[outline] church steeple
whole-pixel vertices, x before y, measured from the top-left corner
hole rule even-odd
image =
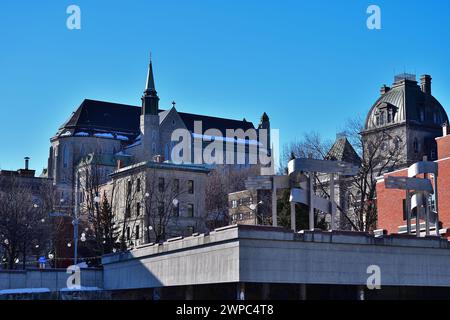
[[[155,86],[154,80],[152,63],[152,59],[150,57],[150,61],[148,71],[146,86],[144,93],[142,97],[142,114],[145,115],[147,114],[156,115],[158,114],[159,104],[159,98],[156,91]]]
[[[142,151],[140,156],[142,161],[151,161],[155,155],[158,155],[160,151],[160,126],[158,109],[159,99],[155,86],[153,74],[153,70],[151,56],[150,58],[146,86],[142,98],[142,113],[140,117],[140,123],[141,143]]]

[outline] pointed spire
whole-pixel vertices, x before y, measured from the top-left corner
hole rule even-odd
[[[156,91],[155,88],[154,78],[153,74],[152,61],[151,52],[150,54],[150,59],[148,71],[146,86],[145,91],[146,92]]]
[[[158,115],[158,110],[159,110],[158,106],[159,98],[156,91],[155,86],[153,73],[152,60],[150,54],[150,59],[147,78],[146,87],[144,93],[142,97],[142,114]]]

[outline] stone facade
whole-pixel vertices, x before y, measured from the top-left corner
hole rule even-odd
[[[206,181],[209,170],[201,166],[191,165],[177,165],[165,163],[149,162],[143,162],[119,169],[110,175],[111,180],[101,186],[100,191],[101,196],[105,194],[112,200],[112,209],[115,214],[115,221],[120,231],[125,233],[125,237],[129,246],[139,245],[150,242],[159,241],[169,237],[190,235],[196,232],[206,232],[205,199],[205,191]],[[158,235],[163,237],[157,240]]]
[[[431,78],[428,74],[421,76],[420,87],[414,75],[403,74],[395,77],[392,87],[383,86],[380,91],[381,95],[370,109],[367,116],[362,134],[367,146],[369,141],[379,139],[381,134],[384,142],[380,149],[380,153],[401,148],[401,158],[396,165],[388,170],[394,170],[406,167],[420,160],[425,156],[430,160],[436,160],[437,156],[435,138],[440,136],[442,123],[448,123],[448,118],[443,106],[431,95]]]

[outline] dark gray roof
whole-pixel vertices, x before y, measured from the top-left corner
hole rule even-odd
[[[60,136],[67,132],[71,135],[76,135],[76,133],[92,133],[92,131],[99,132],[112,132],[127,136],[133,141],[139,134],[139,127],[140,123],[141,107],[86,99],[82,103],[66,122],[60,127],[57,136]],[[204,131],[211,128],[219,129],[225,136],[225,130],[242,128],[244,130],[254,127],[253,123],[243,120],[236,120],[209,116],[179,112],[181,118],[189,131],[194,131],[194,121],[202,121]],[[160,110],[161,113],[166,111]]]
[[[440,129],[442,124],[449,121],[447,115],[441,104],[430,94],[424,93],[419,86],[416,81],[405,79],[401,79],[393,84],[392,88],[380,96],[371,108],[367,116],[365,123],[365,130],[370,130],[378,127],[376,121],[376,116],[380,108],[387,107],[393,107],[395,111],[394,118],[391,123],[385,123],[383,126],[407,122],[424,125]],[[423,121],[421,118],[421,112],[423,115]]]
[[[361,163],[361,159],[356,152],[346,137],[338,137],[333,145],[328,152],[325,158],[328,160],[343,161],[359,165]]]

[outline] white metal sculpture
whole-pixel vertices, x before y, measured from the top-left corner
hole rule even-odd
[[[326,213],[331,214],[331,228],[335,229],[335,223],[336,205],[334,201],[334,193],[335,175],[356,175],[358,171],[358,167],[350,163],[339,161],[308,159],[310,158],[298,158],[288,162],[288,175],[272,176],[260,176],[248,178],[245,183],[247,189],[252,190],[272,190],[272,225],[277,227],[277,189],[290,189],[290,201],[291,229],[296,231],[295,203],[301,203],[309,206],[309,228],[314,230],[314,208]],[[314,173],[324,173],[330,175],[329,183],[330,191],[329,200],[314,194]],[[292,184],[294,180],[299,184],[295,188]],[[308,172],[308,176],[304,175]]]
[[[295,227],[295,210],[292,210],[293,205],[295,209],[295,203],[302,203],[309,206],[309,228],[314,230],[314,209],[317,209],[325,213],[331,214],[331,229],[335,229],[335,225],[336,205],[334,199],[334,189],[335,175],[345,175],[347,176],[356,175],[359,169],[356,165],[341,161],[321,160],[305,158],[299,158],[289,161],[288,168],[288,173],[290,176],[308,174],[307,180],[305,178],[301,178],[299,187],[291,188],[291,193],[290,197],[291,205],[291,222],[293,218]],[[329,186],[330,190],[329,199],[322,198],[314,193],[314,173],[320,173],[329,174]]]
[[[420,235],[420,222],[422,210],[425,210],[425,229],[426,235],[430,235],[430,224],[433,218],[437,236],[439,233],[438,203],[437,185],[438,167],[437,163],[428,161],[422,161],[411,165],[408,169],[408,177],[400,177],[388,176],[385,180],[385,187],[388,189],[398,189],[405,190],[406,194],[406,207],[407,233],[412,234],[411,221],[411,211],[416,208],[416,217],[415,232],[418,238]],[[433,211],[431,212],[432,203],[434,203]],[[422,175],[422,178],[416,177]]]

